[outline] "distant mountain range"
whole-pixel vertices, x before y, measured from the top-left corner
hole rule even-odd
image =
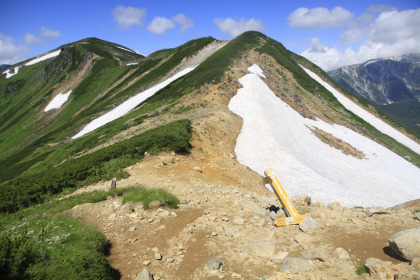
[[[418,135],[420,135],[420,54],[410,54],[406,55],[390,57],[370,60],[363,63],[342,67],[328,73],[335,81],[355,95],[363,98],[373,104],[377,105],[386,113],[413,130]]]
[[[4,64],[3,64],[1,65],[0,66],[0,70],[7,68],[12,65]]]

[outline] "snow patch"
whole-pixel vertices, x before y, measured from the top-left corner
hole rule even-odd
[[[229,109],[243,118],[243,126],[235,147],[235,152],[240,163],[249,167],[256,172],[263,175],[265,169],[272,168],[290,196],[298,194],[305,194],[311,196],[314,201],[322,201],[327,204],[338,200],[343,206],[379,206],[389,207],[413,199],[420,198],[420,169],[411,164],[394,153],[373,141],[345,127],[338,125],[331,125],[320,120],[312,120],[304,118],[274,94],[256,73],[252,72],[246,75],[239,80],[243,86],[231,100],[229,104]],[[348,143],[365,154],[366,159],[359,159],[343,153],[319,140],[310,129],[315,127],[321,129]]]
[[[61,49],[58,50],[50,53],[48,53],[42,56],[32,60],[26,63],[25,66],[33,65],[40,62],[57,56],[61,53]]]
[[[117,46],[116,47],[121,49],[127,51],[134,53],[133,51],[126,48],[121,47]]]
[[[126,65],[126,66],[137,65],[139,63],[129,63],[127,64]]]
[[[6,79],[7,79],[17,74],[20,68],[20,66],[18,66],[14,68],[14,73],[10,73],[10,71],[11,69],[4,71],[3,74],[6,74]]]
[[[420,145],[405,135],[386,123],[376,117],[357,105],[320,78],[320,77],[311,71],[301,66],[311,77],[323,86],[334,95],[341,104],[346,108],[370,124],[383,133],[393,138],[397,141],[406,146],[418,154],[420,154]]]
[[[64,94],[62,92],[55,96],[51,101],[46,107],[44,110],[44,112],[46,112],[53,109],[59,109],[68,99],[72,91],[71,89],[70,91]]]
[[[255,64],[252,65],[252,66],[247,69],[252,73],[259,75],[261,77],[266,78],[264,74],[262,69],[258,66]]]
[[[185,75],[195,69],[196,66],[187,68],[179,72],[161,83],[154,86],[142,92],[141,92],[127,100],[112,110],[101,116],[92,121],[87,125],[78,133],[71,138],[74,139],[78,138],[108,123],[121,117],[136,107],[148,98],[154,95],[156,92],[165,87],[175,80]]]

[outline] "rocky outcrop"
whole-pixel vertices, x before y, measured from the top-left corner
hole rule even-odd
[[[414,259],[420,257],[420,227],[411,229],[399,232],[393,235],[388,239],[390,246],[395,253],[404,259],[410,261]]]

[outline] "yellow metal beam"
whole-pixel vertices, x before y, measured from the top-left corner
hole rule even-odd
[[[288,217],[286,218],[280,218],[275,221],[275,224],[278,226],[290,225],[294,224],[298,224],[306,218],[303,216],[298,214],[292,202],[272,169],[266,169],[264,173],[266,177],[264,179],[264,184],[269,183],[280,202],[285,212]]]

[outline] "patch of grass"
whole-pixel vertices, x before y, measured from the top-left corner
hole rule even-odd
[[[366,273],[368,273],[365,265],[365,262],[364,262],[358,266],[356,271],[357,275],[361,276],[362,275]]]
[[[123,199],[124,204],[129,201],[132,202],[143,202],[144,209],[147,209],[151,201],[164,201],[166,205],[167,205],[171,208],[176,208],[180,202],[177,197],[162,189],[148,189],[140,187],[137,187],[126,193]]]

